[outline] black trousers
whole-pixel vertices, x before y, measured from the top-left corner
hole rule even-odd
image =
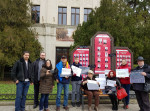
[[[40,83],[39,82],[35,82],[34,85],[34,104],[38,105],[39,103],[38,99],[39,95],[39,89]]]
[[[140,111],[150,111],[150,107],[149,98],[149,93],[142,91],[135,91],[136,96],[138,104],[140,108]]]
[[[110,94],[109,97],[111,101],[113,107],[119,108],[118,107],[117,96],[114,94]]]

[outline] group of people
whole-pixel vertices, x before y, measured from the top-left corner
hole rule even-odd
[[[89,90],[87,85],[88,81],[88,80],[92,80],[96,81],[94,73],[91,69],[90,71],[89,69],[87,77],[82,80],[82,76],[76,76],[76,75],[72,70],[72,76],[67,76],[63,77],[61,76],[62,70],[62,68],[66,68],[70,69],[71,67],[67,61],[67,58],[64,54],[61,58],[61,61],[57,64],[53,73],[52,69],[53,69],[52,65],[51,60],[47,59],[46,61],[46,54],[43,52],[40,53],[40,58],[36,60],[36,61],[32,63],[29,59],[30,53],[27,51],[25,51],[22,58],[15,63],[12,70],[12,78],[13,80],[16,84],[16,94],[15,107],[15,111],[25,111],[25,106],[26,96],[29,88],[29,84],[34,85],[34,104],[33,108],[37,108],[39,104],[39,110],[42,111],[49,111],[48,106],[48,102],[49,94],[53,92],[52,91],[55,85],[55,80],[57,84],[56,110],[56,111],[60,111],[61,99],[61,95],[63,88],[64,90],[64,97],[63,108],[67,111],[69,110],[68,104],[68,100],[69,84],[71,79],[72,89],[72,96],[71,100],[72,100],[71,104],[74,108],[75,106],[80,107],[80,96],[81,96],[80,92],[80,88],[82,88],[87,96],[88,98],[88,110],[91,111],[92,109],[91,104],[92,106],[92,99],[94,96],[95,100],[95,105],[94,110],[98,111],[99,99],[99,94],[100,94],[99,90]],[[118,103],[116,94],[117,92],[117,87],[123,87],[126,91],[128,95],[128,96],[123,99],[124,100],[124,104],[123,108],[128,110],[129,106],[129,92],[131,84],[135,92],[136,96],[140,109],[140,111],[150,111],[149,95],[148,92],[144,92],[144,83],[130,83],[130,79],[129,77],[123,78],[117,78],[116,75],[115,71],[110,71],[107,75],[107,80],[112,80],[117,82],[114,86],[115,87],[107,86],[105,88],[105,92],[109,95],[112,105],[112,110],[118,110]],[[146,82],[150,81],[150,67],[144,63],[144,58],[140,56],[137,60],[138,66],[134,69],[139,70],[143,70],[142,74],[145,78]],[[123,59],[121,65],[118,69],[128,69],[130,73],[131,69],[128,66],[128,65],[125,59]],[[79,62],[79,58],[77,57],[76,56],[73,65],[77,67],[82,66]],[[41,94],[40,103],[39,100],[39,92]],[[98,85],[102,85],[98,82],[97,83]]]

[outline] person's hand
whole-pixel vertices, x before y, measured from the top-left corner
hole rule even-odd
[[[17,80],[16,83],[17,85],[19,82],[19,80]]]
[[[59,81],[60,80],[56,79],[56,82],[59,83]]]
[[[33,83],[30,83],[30,85],[33,85]]]
[[[84,81],[83,84],[89,83],[88,82],[88,81]]]
[[[114,86],[117,86],[117,84],[114,84]]]
[[[141,75],[145,76],[148,75],[144,72],[142,72]]]
[[[54,88],[54,86],[51,87]]]
[[[76,76],[75,72],[74,74],[73,72],[73,76]]]
[[[46,75],[50,74],[50,70],[47,70],[46,73]]]
[[[100,85],[98,81],[97,83],[99,85]]]
[[[66,76],[64,77],[67,79],[70,77]]]

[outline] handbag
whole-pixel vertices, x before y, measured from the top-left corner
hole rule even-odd
[[[145,83],[144,87],[144,91],[149,93],[150,91],[150,83]]]
[[[117,96],[118,100],[120,100],[124,98],[128,95],[125,90],[125,89],[121,87],[117,87]]]

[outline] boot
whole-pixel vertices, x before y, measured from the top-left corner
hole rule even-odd
[[[118,110],[118,104],[116,98],[114,101],[114,110]]]

